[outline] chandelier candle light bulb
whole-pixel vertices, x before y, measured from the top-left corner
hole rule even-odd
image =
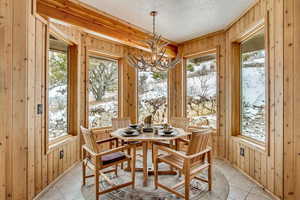
[[[169,58],[166,54],[166,48],[165,48],[168,44],[169,43],[161,41],[161,36],[156,34],[155,31],[155,18],[157,15],[157,11],[151,11],[150,14],[153,18],[153,30],[152,37],[147,40],[143,41],[149,48],[151,52],[151,53],[150,57],[144,57],[143,55],[137,56],[129,54],[127,58],[127,60],[128,64],[142,71],[158,72],[167,71],[173,68],[180,62],[180,58],[177,54],[177,56],[175,59]]]

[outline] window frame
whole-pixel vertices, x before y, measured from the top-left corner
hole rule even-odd
[[[240,124],[240,137],[241,137],[254,143],[259,144],[263,147],[266,142],[267,130],[268,123],[267,116],[268,116],[267,112],[268,108],[267,104],[267,100],[269,97],[268,93],[267,92],[268,85],[267,78],[268,77],[267,70],[268,72],[267,68],[268,68],[266,64],[267,59],[266,55],[267,55],[265,52],[265,66],[264,68],[265,74],[265,117],[264,122],[265,120],[265,141],[260,141],[254,138],[243,134],[242,131],[242,119],[240,116],[239,126]],[[241,117],[242,113],[242,95],[243,97],[242,88],[242,80],[243,82],[242,75],[242,68],[241,45],[245,42],[252,38],[258,33],[264,29],[264,26],[260,26],[260,27],[256,29],[247,37],[239,42],[240,48],[240,56],[239,54],[240,62],[240,83],[239,87],[240,95],[239,109],[240,109],[239,114]],[[266,53],[266,48],[264,48],[264,49]],[[264,37],[265,35],[265,30],[264,32]]]
[[[270,94],[270,80],[269,67],[270,69],[269,61],[270,57],[269,32],[269,16],[267,13],[266,17],[261,20],[239,36],[231,41],[231,57],[232,65],[236,72],[234,76],[238,77],[233,82],[233,89],[237,91],[234,94],[233,99],[237,106],[232,110],[231,118],[233,130],[231,136],[240,138],[243,141],[262,150],[262,151],[266,151],[269,156],[270,154]],[[242,43],[249,39],[260,31],[264,30],[265,44],[265,96],[265,141],[263,142],[255,139],[251,137],[246,136],[241,133],[241,87],[241,69],[242,71],[241,62],[241,54],[240,47]],[[238,113],[238,116],[233,116],[233,115]]]
[[[167,76],[167,96],[166,100],[167,106],[167,123],[169,123],[170,117],[170,112],[169,107],[170,109],[170,78],[171,74],[169,70],[167,72],[166,70]],[[136,118],[137,116],[136,120],[138,124],[139,122],[139,93],[138,91],[139,87],[138,89],[139,81],[139,71],[140,70],[136,69],[136,81],[137,79],[136,84]]]
[[[215,54],[216,58],[216,83],[217,104],[216,121],[216,127],[217,135],[219,135],[220,121],[220,103],[219,105],[220,99],[220,94],[219,96],[220,88],[220,68],[219,70],[220,64],[220,47],[219,45],[214,48],[203,51],[200,51],[191,55],[187,55],[183,56],[183,66],[182,70],[183,82],[183,106],[183,113],[184,117],[187,117],[187,72],[186,68],[187,64],[187,60],[208,55]],[[188,128],[193,129],[193,128],[197,128],[199,127],[189,125]]]
[[[117,62],[118,74],[118,89],[117,96],[118,94],[117,101],[117,117],[119,118],[121,115],[121,104],[120,106],[121,100],[121,86],[122,88],[121,81],[121,74],[120,70],[121,70],[122,61],[121,57],[117,56],[114,56],[102,53],[96,50],[88,49],[86,51],[86,59],[85,57],[86,63],[86,94],[85,92],[86,100],[85,98],[86,104],[86,117],[85,124],[88,128],[89,126],[89,87],[90,85],[88,79],[89,81],[89,61],[90,57],[95,57],[102,58],[102,59],[115,61]],[[112,126],[108,126],[104,127],[89,127],[93,130],[111,130],[112,128]]]
[[[78,43],[71,38],[67,36],[54,26],[49,23],[45,28],[45,70],[44,74],[45,78],[45,104],[44,108],[45,112],[45,154],[49,153],[53,149],[59,145],[64,143],[73,137],[78,135],[77,122],[76,116],[72,116],[73,111],[76,114],[77,110],[76,104],[72,104],[71,102],[77,102],[76,92],[77,94],[78,85],[76,84],[71,86],[71,82],[77,81],[76,77],[72,77],[77,73],[78,67]],[[50,44],[49,40],[50,36],[51,35],[60,40],[68,44],[68,74],[67,87],[68,91],[67,98],[67,134],[63,136],[58,137],[50,141],[49,138],[49,58]]]

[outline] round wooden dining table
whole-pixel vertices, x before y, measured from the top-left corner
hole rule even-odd
[[[143,181],[143,186],[147,186],[148,175],[153,175],[154,171],[150,169],[148,169],[148,148],[152,143],[166,141],[166,142],[170,142],[170,144],[174,144],[174,142],[178,139],[189,135],[190,133],[183,130],[184,129],[178,128],[173,128],[173,132],[171,135],[167,135],[163,134],[162,130],[158,130],[158,133],[150,132],[144,132],[142,131],[138,134],[130,135],[126,135],[124,132],[125,128],[123,128],[112,132],[110,136],[115,137],[128,142],[133,141],[137,141],[142,142],[143,150],[143,168],[141,169],[137,168],[137,172],[139,170],[143,171],[144,180]],[[159,171],[158,173],[161,175],[175,175],[178,173],[177,172],[171,169],[168,171]],[[153,164],[153,159],[152,162]]]

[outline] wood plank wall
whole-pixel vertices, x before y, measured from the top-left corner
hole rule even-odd
[[[45,154],[45,113],[37,115],[36,104],[44,104],[45,100],[45,73],[46,53],[45,49],[46,43],[46,23],[33,15],[33,2],[28,0],[24,1],[1,0],[0,3],[0,56],[0,97],[1,101],[0,112],[0,127],[0,200],[9,199],[18,200],[31,199],[36,195],[62,173],[79,160],[79,137],[74,137],[67,141],[51,149],[49,153]],[[66,34],[80,42],[80,33],[76,31],[65,28],[64,30]],[[63,150],[64,152],[64,158],[60,159],[58,153]]]
[[[298,12],[300,5],[298,0],[258,0],[255,5],[232,25],[228,30],[189,41],[180,45],[179,52],[183,57],[219,47],[219,129],[213,138],[213,147],[216,155],[227,160],[254,179],[275,195],[282,199],[296,200],[300,198],[300,147],[299,126],[297,121],[299,114],[297,90],[299,86],[298,77],[300,72],[296,65],[299,61],[300,19]],[[47,22],[32,15],[33,4],[31,0],[22,1],[14,0],[0,0],[0,114],[0,181],[0,199],[31,199],[80,159],[80,137],[76,136],[52,149],[48,154],[44,154],[44,115],[36,115],[36,104],[44,102],[45,56],[44,48],[46,44],[42,42],[46,36]],[[269,12],[270,18],[269,28],[270,48],[270,131],[270,155],[258,147],[233,136],[232,118],[234,114],[233,103],[233,75],[230,42],[265,16]],[[91,50],[106,55],[118,57],[121,65],[120,73],[122,78],[120,95],[125,98],[120,99],[120,117],[131,117],[132,122],[136,121],[137,112],[136,108],[137,104],[136,84],[137,80],[136,71],[127,65],[124,58],[128,53],[142,53],[139,50],[85,33],[73,27],[55,24],[66,36],[73,38],[79,45],[81,68],[79,105],[80,103],[80,124],[87,125],[87,92],[86,87],[87,75],[87,52]],[[170,100],[171,116],[179,117],[184,116],[183,81],[183,65],[179,64],[170,74]],[[108,131],[98,130],[99,138],[108,137]],[[245,150],[245,156],[240,156],[239,150],[242,146]],[[63,149],[66,156],[59,160],[59,153]]]
[[[258,182],[265,188],[280,198],[283,198],[283,122],[283,107],[283,47],[283,1],[265,0],[260,0],[234,24],[230,28],[226,33],[227,65],[227,97],[226,103],[228,108],[227,112],[226,125],[227,139],[225,147],[226,157],[233,165],[239,168]],[[267,13],[269,13],[269,27],[264,27],[269,29],[269,64],[268,68],[269,72],[269,104],[270,108],[269,113],[269,155],[267,150],[262,150],[257,146],[250,143],[246,142],[239,138],[232,136],[236,134],[234,124],[238,123],[233,118],[239,113],[235,106],[240,99],[237,99],[233,88],[235,88],[234,75],[240,69],[234,69],[231,65],[234,59],[231,50],[232,42],[244,35],[261,20],[266,20]],[[245,156],[241,156],[239,152],[241,147],[245,149]]]
[[[30,183],[32,177],[27,176],[33,174],[33,165],[32,161],[33,153],[33,144],[30,138],[32,136],[34,127],[33,112],[32,106],[34,99],[33,97],[34,87],[32,80],[34,60],[34,47],[32,44],[34,37],[33,24],[31,24],[32,18],[30,14],[32,11],[32,1],[2,0],[0,2],[0,66],[0,114],[0,173],[0,199],[25,199],[32,194],[34,188]]]
[[[297,11],[300,7],[299,1],[295,0],[258,0],[256,4],[250,9],[226,30],[222,33],[210,35],[189,41],[182,44],[180,49],[183,49],[183,56],[196,53],[220,45],[221,53],[226,57],[224,62],[221,61],[219,66],[220,72],[219,76],[224,78],[225,80],[220,79],[220,95],[224,94],[224,97],[220,96],[220,104],[226,107],[220,109],[220,126],[223,122],[224,128],[220,127],[218,142],[218,156],[227,160],[259,183],[266,189],[281,199],[300,199],[300,193],[299,183],[300,179],[299,126],[296,121],[299,117],[297,100],[299,99],[297,91],[299,73],[296,66],[299,60],[299,44],[300,17]],[[236,122],[234,121],[238,113],[234,106],[238,103],[234,91],[236,83],[236,72],[240,70],[233,68],[233,57],[231,42],[241,37],[256,24],[269,14],[269,45],[270,51],[269,57],[270,95],[270,119],[269,123],[270,127],[270,153],[256,145],[233,136],[237,134],[233,126]],[[245,148],[245,156],[240,156],[240,148]],[[222,41],[219,43],[215,41],[220,37],[227,42]],[[181,90],[180,85],[177,90]],[[224,118],[222,122],[222,115]]]
[[[0,136],[0,199],[31,199],[39,193],[80,159],[80,136],[75,136],[52,148],[49,152],[45,154],[45,112],[41,115],[36,114],[36,105],[45,103],[45,71],[47,59],[46,54],[47,29],[52,28],[68,39],[76,42],[80,59],[80,73],[78,74],[80,93],[76,102],[80,105],[80,124],[87,126],[87,114],[86,109],[88,105],[86,96],[87,92],[86,84],[88,72],[87,63],[88,50],[104,55],[116,57],[120,64],[120,75],[122,79],[120,94],[125,98],[120,98],[120,117],[130,117],[133,123],[137,120],[137,110],[132,108],[136,108],[137,101],[136,90],[136,70],[128,65],[123,58],[129,53],[144,53],[137,49],[89,34],[83,33],[80,29],[64,24],[57,24],[51,23],[40,17],[33,14],[31,1],[27,0],[16,6],[16,0],[0,0],[0,17],[0,77],[1,83],[0,87],[1,109],[0,123],[1,127]],[[109,137],[109,130],[95,130],[98,139]],[[59,158],[60,151],[64,151],[64,158]],[[20,9],[25,6],[29,8],[25,11]],[[19,34],[21,31],[26,35]],[[16,160],[12,158],[21,158]],[[15,14],[22,13],[22,15]]]
[[[299,52],[300,54],[300,15],[299,11],[300,7],[300,1],[296,0],[285,0],[284,3],[284,197],[288,200],[293,200],[300,199],[300,125],[299,121],[300,111],[299,97],[300,77],[300,71],[299,67],[300,59]]]
[[[33,196],[35,196],[60,175],[79,160],[79,154],[80,150],[79,145],[79,136],[74,136],[68,140],[50,149],[48,153],[45,154],[45,112],[41,115],[37,115],[35,110],[35,121],[34,147],[35,145],[34,182],[35,188]],[[47,30],[49,27],[46,21],[37,18],[34,20],[35,24],[35,58],[36,62],[35,67],[35,105],[40,104],[44,104],[45,100],[45,71],[47,59],[46,55],[47,51],[45,51],[47,43]],[[67,37],[75,41],[80,45],[80,32],[71,28],[60,25],[56,25],[56,28]],[[62,159],[58,156],[62,150],[64,152],[64,156]]]

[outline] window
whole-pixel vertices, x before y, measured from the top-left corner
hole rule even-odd
[[[167,81],[168,73],[166,72],[147,72],[139,71],[138,74],[138,121],[143,123],[144,118],[149,115],[152,115],[152,120],[154,124],[166,123],[168,119],[167,114],[167,101],[168,85]]]
[[[89,59],[89,127],[94,128],[107,127],[112,126],[111,119],[118,117],[118,62],[115,60],[106,59],[101,57],[90,56]]]
[[[63,136],[68,135],[68,105],[69,85],[68,81],[69,69],[69,56],[68,52],[69,48],[68,44],[58,39],[51,34],[49,39],[48,64],[48,112],[48,137],[50,142],[58,138]]]
[[[186,67],[186,114],[190,121],[190,126],[210,126],[216,128],[217,112],[217,73],[216,54],[210,54],[206,55],[188,59],[187,58]]]
[[[265,57],[265,45],[264,30],[261,30],[253,36],[240,44],[241,62],[241,82],[240,86],[241,96],[240,102],[241,108],[241,120],[240,124],[241,128],[241,134],[243,135],[262,142],[265,142],[265,131],[266,119],[265,115],[266,99],[266,88]]]

